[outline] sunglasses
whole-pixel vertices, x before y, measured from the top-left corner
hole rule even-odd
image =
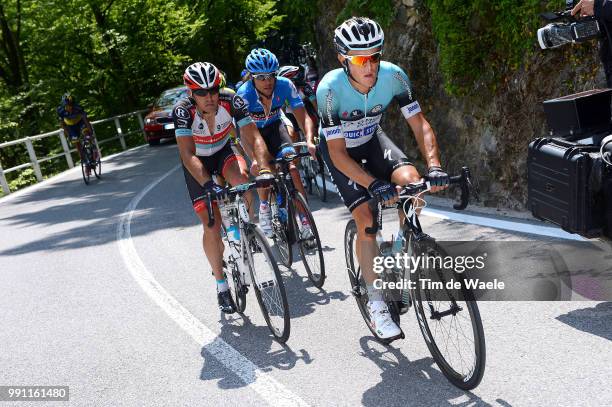
[[[255,74],[254,73],[253,78],[260,81],[264,81],[270,79],[276,78],[277,74],[277,72],[273,72],[271,73],[259,74]]]
[[[373,54],[367,55],[345,55],[344,57],[350,61],[354,65],[359,66],[363,66],[369,61],[372,63],[379,63],[382,56],[382,52],[378,52]]]
[[[208,94],[213,95],[219,93],[219,87],[218,86],[208,89],[200,89],[192,90],[192,93],[197,96],[204,97],[210,95]]]

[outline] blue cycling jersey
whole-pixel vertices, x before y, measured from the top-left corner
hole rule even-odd
[[[404,116],[407,119],[421,112],[420,105],[416,100],[408,77],[400,67],[385,61],[381,60],[376,85],[366,94],[359,93],[350,83],[347,75],[343,69],[334,69],[325,75],[318,86],[316,93],[318,107],[321,120],[320,135],[328,140],[336,139],[344,137],[347,148],[353,148],[364,144],[373,138],[383,114],[387,107],[393,99],[397,100]]]
[[[266,112],[263,105],[260,100],[252,79],[244,83],[237,89],[237,94],[243,98],[246,103],[252,119],[256,124],[258,128],[262,128],[281,120],[281,109],[287,101],[292,108],[303,107],[303,103],[296,88],[289,79],[282,77],[277,77],[275,86],[272,97],[272,103],[269,112]]]

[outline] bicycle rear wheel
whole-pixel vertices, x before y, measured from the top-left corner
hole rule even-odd
[[[295,215],[293,216],[294,226],[298,240],[298,245],[303,262],[309,278],[315,287],[320,288],[324,285],[325,277],[325,266],[321,243],[317,228],[312,214],[304,198],[301,193],[297,192],[293,195],[294,211]],[[310,231],[301,223],[300,214],[308,221]],[[298,208],[304,208],[302,211]]]
[[[325,166],[322,158],[319,152],[317,152],[317,164],[313,167],[315,167],[315,178],[313,181],[317,188],[318,195],[322,202],[326,202],[327,198],[327,194],[325,170]]]
[[[92,153],[95,159],[95,164],[93,167],[94,174],[96,178],[100,179],[101,177],[102,170],[101,169],[101,155],[99,147],[97,143],[97,141],[94,145]]]
[[[283,344],[288,340],[290,332],[290,313],[284,284],[277,264],[267,240],[260,229],[254,225],[249,225],[247,232],[247,239],[250,250],[247,250],[247,264],[251,274],[252,286],[266,322],[276,341]]]
[[[413,291],[415,310],[420,329],[431,354],[442,372],[453,385],[465,390],[473,389],[479,384],[484,374],[486,355],[484,332],[477,304],[472,291],[465,286],[462,275],[435,267],[417,268],[415,275],[418,279],[416,287]],[[414,244],[414,253],[425,253],[428,257],[439,256],[444,259],[447,253],[431,238],[427,238]],[[456,281],[461,281],[463,287],[459,290],[433,289],[422,286],[420,281],[428,279],[432,282],[440,282],[444,285],[451,278]]]

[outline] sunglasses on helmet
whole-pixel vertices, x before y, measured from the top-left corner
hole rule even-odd
[[[200,89],[192,90],[192,93],[197,96],[204,97],[209,95],[209,94],[213,95],[219,93],[219,86],[218,86],[207,89]]]
[[[261,81],[264,81],[270,79],[276,78],[277,74],[276,70],[275,72],[258,74],[254,74],[252,75],[254,79]]]
[[[354,65],[359,66],[363,66],[369,61],[372,63],[379,63],[382,56],[382,52],[378,52],[373,54],[367,55],[344,55],[344,57],[350,61]]]

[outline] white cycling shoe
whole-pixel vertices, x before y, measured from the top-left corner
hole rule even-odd
[[[269,205],[260,205],[259,212],[259,225],[264,234],[268,238],[272,238],[273,234],[272,223],[272,216],[271,209]]]
[[[397,324],[393,321],[389,312],[387,305],[384,301],[368,301],[368,307],[370,318],[374,329],[380,338],[387,339],[396,337],[400,335],[401,331]]]

